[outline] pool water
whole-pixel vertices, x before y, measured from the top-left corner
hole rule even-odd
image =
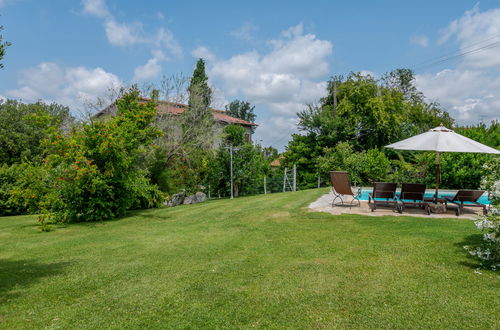
[[[373,190],[373,188],[362,188],[361,193],[359,199],[364,201],[368,200],[368,196]],[[447,191],[440,191],[439,193],[439,198],[448,197],[452,198],[456,195],[456,191],[451,191],[445,190]],[[490,200],[489,202],[487,191],[479,198],[478,202],[482,204],[490,204]],[[435,190],[426,190],[425,197],[426,198],[431,198],[434,196]],[[401,189],[397,189],[397,194],[399,194],[400,190]],[[465,205],[468,202],[464,202]]]

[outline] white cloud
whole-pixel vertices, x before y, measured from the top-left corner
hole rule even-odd
[[[481,12],[477,4],[473,9],[465,12],[463,16],[449,24],[441,33],[440,44],[454,40],[460,45],[460,53],[471,52],[462,57],[458,57],[459,61],[454,68],[445,69],[435,73],[429,73],[417,75],[417,86],[429,99],[440,102],[460,124],[475,124],[481,121],[486,122],[500,118],[500,31],[500,9],[493,9]]]
[[[108,40],[112,45],[119,46],[125,46],[132,45],[147,41],[141,35],[141,25],[137,23],[131,24],[123,24],[119,23],[112,19],[108,20],[104,23],[105,31]]]
[[[218,59],[205,47],[200,47],[193,52],[193,56],[206,58],[208,62],[208,72],[210,77],[223,85],[226,96],[233,98],[242,98],[249,101],[259,109],[264,109],[269,112],[256,131],[256,141],[263,139],[265,144],[274,144],[282,148],[292,132],[296,131],[296,113],[304,109],[305,104],[315,102],[326,94],[326,83],[325,78],[329,72],[329,58],[332,53],[332,45],[330,41],[318,39],[314,34],[304,34],[302,23],[283,31],[278,39],[268,41],[269,50],[265,52],[259,52],[255,50],[235,55],[226,59]]]
[[[274,116],[263,121],[258,122],[259,126],[253,138],[254,142],[260,143],[262,141],[264,145],[271,145],[281,151],[283,151],[288,142],[292,139],[292,133],[299,133],[297,127],[297,118],[285,116]]]
[[[84,0],[82,1],[83,7],[83,12],[87,14],[93,15],[102,18],[106,18],[111,16],[104,0]]]
[[[254,40],[253,33],[254,32],[259,30],[259,26],[253,24],[248,22],[244,22],[239,28],[235,30],[230,32],[230,35],[238,39],[240,39],[248,41],[252,41]]]
[[[148,33],[144,31],[143,24],[137,21],[131,22],[118,22],[108,8],[104,0],[83,0],[83,13],[95,16],[103,20],[103,25],[106,36],[109,43],[115,46],[125,47],[140,44],[148,45],[155,49],[161,49],[167,51],[175,57],[180,58],[183,53],[180,45],[170,30],[164,27],[159,28],[155,33]],[[163,20],[163,13],[157,13],[158,19]],[[150,62],[150,68],[154,63]],[[159,61],[156,61],[157,66]]]
[[[38,66],[23,71],[18,82],[19,88],[7,91],[6,96],[29,102],[40,100],[51,102],[56,102],[68,106],[75,111],[82,111],[88,102],[95,102],[98,97],[104,96],[109,89],[115,89],[121,87],[122,83],[118,77],[111,73],[107,72],[101,68],[89,68],[81,66],[77,67],[62,67],[55,63],[49,62],[42,62]]]
[[[488,121],[499,117],[500,101],[500,96],[498,92],[500,89],[500,78],[497,76],[491,76],[481,71],[468,69],[458,68],[460,69],[446,69],[434,74],[425,74],[416,76],[417,87],[431,100],[441,103],[459,123],[476,123],[482,120]]]
[[[428,47],[429,43],[429,40],[427,36],[423,35],[413,35],[410,39],[410,43],[417,45],[418,45],[424,48]]]
[[[133,81],[135,82],[142,81],[146,81],[154,78],[158,76],[161,72],[161,62],[165,61],[167,58],[163,52],[159,50],[153,52],[153,57],[149,59],[145,65],[135,68],[134,73]]]
[[[194,58],[201,58],[207,61],[208,61],[212,62],[216,60],[216,56],[206,47],[204,46],[200,46],[192,51],[192,53],[191,53]]]
[[[183,53],[181,47],[177,41],[174,37],[172,32],[169,30],[164,28],[160,28],[157,33],[154,39],[154,44],[158,47],[164,47],[170,51],[173,55],[177,57],[181,57]]]
[[[273,113],[294,117],[298,109],[306,103],[315,101],[325,93],[325,82],[316,82],[312,79],[319,78],[328,74],[329,68],[328,58],[332,52],[332,44],[328,41],[319,39],[313,34],[304,34],[300,24],[283,32],[282,38],[269,42],[271,49],[267,54],[261,54],[255,51],[235,55],[225,60],[214,60],[209,72],[211,77],[221,80],[226,88],[226,92],[232,96],[241,94],[252,102],[268,106]]]
[[[462,17],[452,22],[441,32],[442,36],[440,40],[440,44],[446,42],[452,39],[459,43],[461,51],[466,52],[471,51],[463,58],[463,64],[470,67],[483,68],[494,67],[500,65],[500,8],[485,11],[481,12],[477,4],[470,11],[466,11]],[[482,50],[475,51],[480,48]]]

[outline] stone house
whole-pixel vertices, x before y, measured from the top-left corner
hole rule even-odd
[[[230,116],[224,110],[210,109],[211,112],[216,123],[216,128],[214,134],[220,135],[223,128],[227,125],[240,125],[246,130],[245,137],[248,142],[252,142],[252,135],[254,130],[258,125],[254,123]],[[189,105],[165,101],[157,101],[158,105],[158,114],[165,115],[163,114],[179,115],[183,113],[188,106]],[[116,111],[116,106],[114,103],[99,112],[95,116],[95,118],[103,118],[109,115],[115,115]],[[216,141],[214,147],[218,147],[220,145],[220,141]],[[141,101],[146,102],[150,101],[150,99],[142,98]]]

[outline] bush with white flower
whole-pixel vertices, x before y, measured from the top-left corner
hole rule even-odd
[[[494,270],[500,269],[500,157],[494,157],[496,158],[484,165],[487,174],[482,181],[482,188],[487,190],[490,195],[491,206],[487,215],[483,216],[474,222],[476,227],[483,232],[483,243],[479,246],[467,246],[463,247],[473,256],[480,260],[481,266],[490,268]]]

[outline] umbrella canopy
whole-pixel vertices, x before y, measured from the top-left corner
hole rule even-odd
[[[388,148],[404,150],[434,151],[439,152],[460,152],[479,153],[500,154],[500,151],[475,141],[459,134],[441,125],[424,133],[406,139],[386,146]]]
[[[436,165],[436,200],[438,196],[438,191],[440,171],[440,152],[462,152],[477,153],[500,154],[500,151],[475,141],[459,134],[441,125],[424,133],[423,133],[395,143],[385,146],[388,148],[399,150],[401,150],[435,151],[437,154]]]

